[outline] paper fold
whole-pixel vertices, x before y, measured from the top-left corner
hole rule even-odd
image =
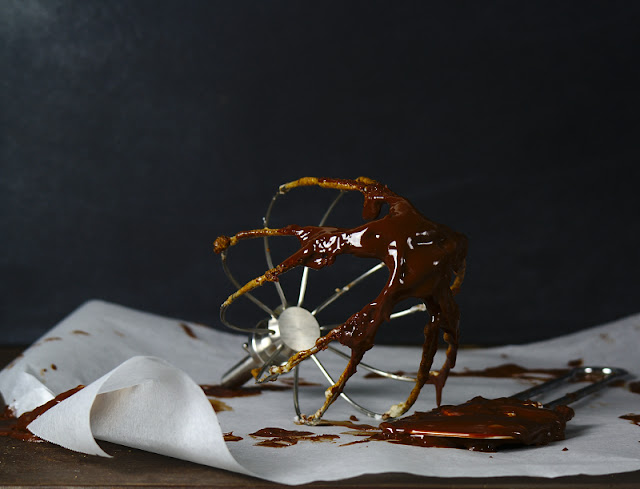
[[[200,387],[183,372],[158,358],[137,356],[130,359],[78,392],[47,411],[28,426],[30,431],[41,438],[72,450],[94,455],[110,456],[96,443],[95,439],[108,441],[164,455],[190,460],[194,462],[243,473],[250,473],[234,460],[225,445],[222,432],[215,413]]]

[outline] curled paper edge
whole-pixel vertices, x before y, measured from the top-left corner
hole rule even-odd
[[[249,475],[254,475],[235,460],[226,446],[215,412],[200,387],[186,374],[160,358],[137,356],[126,361],[105,375],[45,412],[28,426],[29,430],[40,438],[74,451],[106,457],[110,456],[97,444],[96,439],[102,440]]]
[[[19,416],[53,399],[55,395],[33,375],[27,372],[22,371],[17,374],[14,388],[10,394],[15,401],[9,404],[14,415]]]

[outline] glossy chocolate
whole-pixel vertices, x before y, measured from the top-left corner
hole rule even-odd
[[[0,429],[0,436],[7,436],[25,441],[40,441],[42,440],[30,432],[27,428],[28,425],[45,412],[77,392],[83,388],[83,384],[78,386],[60,394],[53,399],[31,411],[26,412],[17,418],[13,418],[9,425]]]
[[[536,445],[544,445],[554,441],[564,439],[566,422],[573,418],[573,410],[566,406],[558,406],[552,410],[542,407],[538,403],[531,401],[523,401],[512,398],[501,398],[489,400],[479,396],[463,404],[455,406],[444,405],[429,412],[417,412],[410,416],[391,422],[382,423],[380,427],[388,440],[398,443],[422,446],[461,448],[479,451],[495,451],[499,446]]]
[[[267,427],[259,430],[249,435],[255,438],[265,438],[254,445],[259,446],[278,448],[295,445],[300,441],[310,441],[314,442],[333,441],[339,438],[339,435],[329,434],[322,434],[316,435],[315,433],[308,431],[289,430],[273,427]]]
[[[368,222],[354,228],[291,225],[280,229],[261,229],[241,232],[232,237],[221,236],[215,241],[214,250],[219,254],[242,239],[269,236],[294,236],[299,240],[300,248],[281,263],[241,288],[222,305],[224,309],[239,296],[268,281],[277,281],[280,275],[295,267],[302,266],[319,269],[332,264],[340,254],[350,254],[358,257],[378,259],[387,266],[389,273],[387,283],[377,297],[325,336],[318,339],[314,348],[296,354],[283,366],[272,367],[270,374],[276,375],[286,372],[313,353],[325,348],[332,341],[338,341],[351,349],[351,358],[340,379],[330,390],[325,405],[306,421],[317,419],[339,394],[367,350],[373,347],[376,334],[381,324],[389,319],[394,307],[404,299],[415,298],[425,302],[432,319],[424,327],[423,352],[416,383],[407,401],[393,407],[390,416],[401,415],[414,403],[422,386],[429,381],[435,384],[438,403],[449,371],[455,364],[459,334],[459,309],[453,298],[460,288],[464,276],[467,250],[467,238],[444,225],[428,220],[406,199],[392,192],[388,187],[367,178],[352,180],[324,178],[304,178],[281,186],[281,193],[300,186],[317,186],[342,190],[356,190],[364,195],[363,218]],[[448,344],[445,362],[436,375],[429,375],[436,350],[439,330]],[[388,205],[388,211],[383,217],[378,217],[384,204]]]

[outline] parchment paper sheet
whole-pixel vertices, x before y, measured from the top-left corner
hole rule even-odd
[[[573,405],[577,416],[568,424],[566,440],[545,446],[508,450],[492,454],[459,450],[402,446],[379,441],[346,445],[359,439],[347,427],[300,427],[295,424],[291,390],[267,391],[253,397],[220,399],[232,409],[216,414],[198,384],[216,384],[224,372],[242,358],[244,338],[180,320],[162,317],[95,300],[84,304],[0,372],[0,392],[18,415],[81,383],[87,387],[50,410],[29,426],[36,435],[62,446],[87,453],[107,456],[94,439],[104,440],[289,484],[353,477],[362,474],[392,471],[443,477],[483,477],[517,475],[553,477],[566,475],[615,473],[640,469],[640,428],[618,417],[629,412],[640,412],[640,397],[623,387],[612,387]],[[622,367],[633,373],[640,373],[640,314],[578,333],[528,345],[461,351],[456,371],[481,369],[511,362],[529,368],[564,368],[570,360],[580,359],[586,364]],[[474,377],[451,377],[445,389],[443,403],[461,403],[476,395],[494,397],[512,394],[530,386],[530,381]],[[371,379],[359,374],[349,382],[347,392],[362,405],[380,412],[405,398],[412,385],[379,378]],[[293,446],[278,448],[258,446],[249,434],[267,426],[340,435],[334,442],[301,441]],[[416,371],[421,349],[376,346],[364,357],[366,362],[390,371]],[[301,393],[302,410],[310,413],[320,406],[326,384],[312,362],[303,362],[300,375],[306,382],[322,384],[303,387]],[[326,414],[326,419],[345,420],[355,413],[363,424],[372,422],[339,399]],[[345,361],[328,351],[319,357],[336,378]],[[426,385],[415,409],[428,410],[436,406],[433,389]],[[243,440],[224,443],[223,433],[232,432]],[[287,376],[276,384],[285,385]]]

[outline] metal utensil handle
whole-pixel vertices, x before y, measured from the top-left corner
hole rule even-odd
[[[582,376],[595,374],[602,375],[602,378],[584,387],[568,393],[561,397],[547,403],[545,403],[545,407],[550,408],[565,404],[569,404],[601,389],[612,381],[628,375],[627,371],[623,369],[614,367],[605,367],[588,366],[574,368],[564,375],[516,394],[512,397],[523,400],[527,400],[555,389],[569,382],[574,379],[577,380]]]

